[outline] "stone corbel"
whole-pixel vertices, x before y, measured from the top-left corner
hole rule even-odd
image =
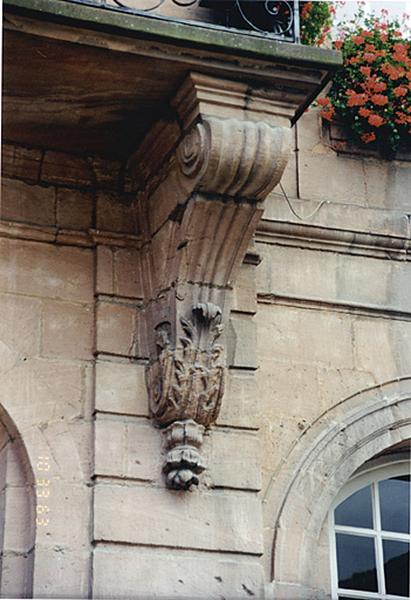
[[[238,267],[242,262],[263,210],[263,201],[280,180],[290,153],[290,133],[288,121],[278,104],[262,97],[248,97],[246,85],[194,74],[186,80],[173,103],[177,116],[176,122],[155,127],[134,159],[135,171],[145,176],[140,184],[142,209],[145,225],[145,239],[142,252],[145,305],[146,351],[148,356],[147,383],[152,417],[164,433],[165,447],[164,472],[168,486],[175,489],[188,489],[199,482],[198,476],[206,467],[201,451],[204,431],[217,420],[224,392],[224,322],[229,314],[230,294]]]

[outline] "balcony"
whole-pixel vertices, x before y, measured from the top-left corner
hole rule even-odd
[[[299,43],[299,0],[282,0],[278,1],[270,0],[64,0],[71,2],[85,4],[111,11],[115,11],[166,20],[176,20],[194,23],[200,27],[217,30],[231,29],[258,36],[267,36],[278,40],[295,43]]]
[[[5,140],[22,145],[48,148],[83,155],[97,154],[109,158],[124,160],[139,146],[152,125],[160,120],[165,123],[174,118],[174,108],[169,102],[189,74],[194,72],[220,79],[222,96],[228,82],[235,82],[247,91],[247,103],[244,110],[258,102],[261,119],[265,118],[266,106],[276,107],[279,123],[294,123],[321,90],[341,63],[340,54],[331,50],[284,42],[291,30],[279,33],[273,7],[279,3],[211,0],[175,0],[4,0],[3,136]],[[250,23],[239,23],[239,11],[242,6],[259,10],[248,14]],[[292,5],[292,36],[296,37],[295,5]],[[251,22],[251,17],[265,14],[265,32],[262,21]],[[226,111],[231,106],[227,98]]]

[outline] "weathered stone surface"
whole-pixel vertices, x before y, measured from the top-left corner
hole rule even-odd
[[[261,452],[259,440],[255,433],[241,431],[227,431],[213,427],[205,443],[209,446],[208,455],[210,482],[213,487],[223,487],[236,489],[255,490],[261,490]]]
[[[86,305],[57,301],[44,301],[42,307],[42,331],[41,352],[42,356],[49,357],[62,357],[75,359],[90,360],[93,356],[94,332],[94,313],[92,305]]]
[[[138,416],[148,416],[148,400],[145,379],[145,366],[133,363],[122,363],[98,360],[96,364],[96,394],[95,399],[96,409],[105,412],[121,413]]]
[[[96,196],[96,226],[99,230],[138,235],[140,230],[137,208],[135,201],[135,196],[127,196],[112,192],[107,192],[99,191]]]
[[[198,600],[240,599],[253,597],[262,598],[264,593],[263,572],[259,563],[249,558],[235,557],[226,557],[219,555],[199,555],[193,554],[173,555],[169,551],[140,548],[129,549],[124,547],[102,547],[98,546],[94,553],[94,571],[95,579],[94,598],[137,597],[149,600],[161,597],[166,589],[167,598]],[[147,577],[147,573],[156,573],[156,577]]]
[[[34,597],[42,598],[53,597],[65,597],[84,598],[89,596],[90,582],[91,557],[89,551],[73,551],[56,544],[51,544],[48,546],[38,545],[36,549],[33,591]]]
[[[44,187],[33,185],[29,185],[21,181],[2,178],[0,212],[0,217],[5,220],[15,221],[46,226],[55,226],[55,189],[52,187]]]
[[[113,258],[114,262],[113,269],[113,280],[114,294],[120,296],[134,298],[142,298],[143,294],[140,261],[140,251],[135,249],[126,249],[116,248],[113,253]]]
[[[233,292],[232,310],[246,313],[255,314],[257,309],[256,288],[256,282],[255,265],[242,264],[239,270]]]
[[[2,146],[2,172],[4,177],[16,178],[35,183],[37,183],[39,178],[41,159],[43,154],[42,150],[31,148],[27,148],[4,143]]]
[[[276,360],[283,361],[294,364],[328,365],[330,366],[338,364],[342,368],[353,368],[354,362],[351,327],[351,318],[344,314],[333,313],[326,311],[316,311],[284,306],[261,306],[256,317],[258,329],[257,337],[258,345],[258,354],[260,361],[271,360],[274,347]],[[334,341],[338,339],[338,345]]]
[[[16,240],[0,239],[0,290],[7,292],[82,302],[91,302],[93,298],[93,256],[90,250],[46,244]]]
[[[35,426],[27,430],[25,437],[32,451],[34,468],[38,479],[43,477],[44,473],[37,469],[39,456],[48,456],[50,464],[50,474],[53,479],[53,486],[58,486],[60,482],[70,484],[84,485],[89,482],[93,474],[91,450],[93,439],[93,425],[91,416],[90,397],[89,383],[83,385],[81,397],[82,407],[82,414],[73,418],[67,417],[67,410],[64,406],[59,418],[51,419],[44,425],[44,421],[40,422],[39,429]],[[88,376],[83,370],[82,376],[84,381]],[[37,436],[40,428],[41,434],[41,444]],[[57,512],[58,516],[64,518],[64,513]]]
[[[2,576],[0,584],[0,592],[3,597],[14,598],[19,598],[30,597],[31,593],[33,572],[32,565],[32,555],[22,555],[11,552],[5,552],[2,558]]]
[[[59,548],[63,554],[74,550],[85,551],[89,550],[90,536],[90,513],[83,509],[91,503],[91,488],[85,484],[62,481],[59,477],[50,476],[50,484],[47,488],[50,494],[46,497],[37,497],[38,516],[47,516],[47,525],[37,525],[41,532],[41,543],[51,539],[53,546]],[[46,508],[47,512],[40,512],[39,507]],[[38,487],[38,492],[44,488]]]
[[[95,401],[96,405],[96,409],[105,412],[121,413],[138,416],[148,416],[148,400],[145,379],[145,366],[133,363],[120,363],[116,362],[99,360],[96,364],[96,396]]]
[[[303,249],[273,245],[258,244],[264,259],[257,269],[258,277],[257,289],[260,294],[271,294],[289,298],[306,299],[346,305],[367,307],[385,312],[392,311],[411,312],[411,279],[408,275],[408,263],[400,261],[385,261],[361,256],[357,257],[331,252],[308,252]]]
[[[91,165],[96,181],[98,187],[111,189],[112,188],[117,189],[120,184],[120,170],[122,165],[120,161],[109,160],[98,157],[93,157],[91,161]]]
[[[97,307],[96,324],[97,332],[96,351],[100,352],[118,355],[134,357],[137,351],[137,343],[136,339],[137,335],[137,307],[114,302],[110,303],[106,301],[99,301]]]
[[[94,522],[94,540],[113,541],[147,545],[220,550],[257,554],[261,553],[261,508],[259,500],[255,495],[215,492],[211,494],[204,491],[190,494],[140,486],[129,487],[100,484],[95,487]]]
[[[88,187],[93,185],[94,181],[92,171],[89,164],[86,159],[73,155],[60,152],[50,151],[46,151],[43,159],[41,171],[41,181],[65,185],[82,187],[83,186]]]
[[[254,371],[249,371],[231,368],[228,371],[226,378],[224,400],[217,423],[221,425],[226,425],[234,427],[258,429],[259,414],[259,395]]]
[[[3,494],[5,495],[4,508],[5,512],[3,538],[3,548],[10,552],[23,553],[28,552],[33,539],[32,535],[34,526],[30,518],[30,498],[25,485],[9,486]],[[17,519],[24,519],[23,527],[16,527],[15,523]]]
[[[14,363],[10,364],[9,368],[0,374],[0,382],[4,407],[9,411],[20,430],[24,430],[28,436],[27,428],[34,426],[47,427],[52,421],[77,419],[83,416],[85,384],[84,379],[84,369],[80,363],[75,364],[61,360],[29,359],[16,357]]]
[[[112,295],[114,292],[113,269],[114,271],[113,258],[113,250],[110,246],[98,245],[96,251],[96,260],[97,264],[96,271],[96,292],[102,294]]]
[[[357,368],[372,374],[377,382],[383,382],[399,376],[408,374],[411,370],[411,322],[397,320],[395,321],[370,319],[363,318],[355,321],[353,325],[354,348],[355,364]]]
[[[22,356],[31,355],[37,355],[39,352],[41,317],[41,302],[39,299],[20,296],[12,294],[0,294],[0,310],[2,317],[0,320],[0,341],[12,351],[21,354]]]
[[[228,324],[227,341],[227,363],[229,367],[256,369],[258,365],[256,351],[256,326],[254,320],[249,317],[236,316],[232,315]]]
[[[57,188],[56,192],[57,200],[57,226],[64,229],[87,230],[93,225],[92,219],[93,213],[93,193],[65,188]]]
[[[320,413],[324,406],[318,393],[318,371],[315,365],[296,365],[291,362],[281,362],[275,360],[275,352],[271,360],[266,357],[261,363],[256,375],[260,400],[263,416],[272,424],[284,417],[288,418],[293,417],[300,418],[302,423],[310,421]],[[309,403],[306,398],[310,398]]]
[[[127,419],[101,417],[96,420],[95,427],[95,475],[101,475],[135,479],[161,482],[161,459],[162,437],[159,431],[153,427],[152,423],[144,419],[135,420]]]

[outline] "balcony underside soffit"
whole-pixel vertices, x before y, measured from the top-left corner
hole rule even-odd
[[[194,71],[245,83],[251,97],[254,92],[282,105],[287,117],[294,118],[301,113],[339,64],[339,57],[335,52],[279,42],[236,32],[209,30],[182,22],[121,14],[59,0],[10,0],[5,3],[4,28],[3,131],[6,140],[25,145],[45,147],[80,154],[97,154],[111,158],[126,158],[138,145],[155,121],[174,117],[169,112],[169,102],[190,71]]]

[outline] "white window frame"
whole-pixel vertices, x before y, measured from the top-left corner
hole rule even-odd
[[[385,594],[383,551],[382,540],[387,539],[398,541],[405,541],[409,543],[411,548],[411,529],[409,534],[390,532],[382,532],[380,519],[378,482],[393,477],[411,474],[411,461],[402,455],[385,456],[370,463],[358,471],[343,488],[336,498],[329,512],[329,520],[332,600],[336,600],[340,597],[361,600],[407,600],[404,596]],[[336,533],[347,533],[374,538],[377,572],[378,588],[381,592],[368,592],[338,589],[337,557],[336,546]],[[335,525],[334,512],[338,505],[354,493],[369,485],[371,486],[375,529],[370,529]],[[411,598],[411,551],[410,554],[410,583],[409,598]],[[410,502],[410,524],[411,522],[411,500]]]

